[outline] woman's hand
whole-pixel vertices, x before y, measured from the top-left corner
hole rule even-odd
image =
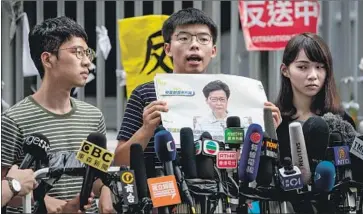
[[[277,129],[277,127],[281,124],[282,120],[281,113],[278,107],[276,106],[272,103],[268,101],[264,103],[264,108],[267,109],[271,109],[274,123],[275,129]]]

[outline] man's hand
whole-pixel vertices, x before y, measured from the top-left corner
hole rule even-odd
[[[34,172],[30,169],[26,169],[22,170],[23,169],[18,169],[18,167],[17,165],[13,165],[8,172],[6,176],[12,178],[13,178],[20,182],[21,186],[21,190],[18,195],[20,196],[24,196],[37,187],[37,183],[34,176]]]
[[[61,213],[84,213],[79,209],[80,205],[80,195],[78,194],[77,193],[76,197],[70,200],[67,200],[66,204],[62,207],[62,209]],[[94,194],[92,192],[91,195],[88,199],[88,204],[84,206],[84,209],[85,211],[91,208],[92,202],[94,198]]]
[[[143,117],[143,124],[142,128],[146,131],[149,132],[153,132],[160,123],[161,121],[161,112],[166,112],[168,111],[168,107],[166,102],[164,101],[154,101],[152,102],[144,108]]]
[[[266,108],[271,109],[274,122],[275,129],[279,128],[278,127],[281,123],[282,122],[281,113],[278,107],[276,107],[273,103],[269,102],[265,102],[264,104],[264,108]]]
[[[48,214],[55,213],[61,213],[63,208],[67,202],[63,200],[57,199],[49,196],[45,196],[44,199],[46,207]]]
[[[107,186],[103,186],[101,190],[101,191],[99,199],[99,211],[101,214],[104,213],[116,213],[116,211],[114,210],[111,198],[111,191]]]

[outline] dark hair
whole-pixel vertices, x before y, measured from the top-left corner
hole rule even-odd
[[[78,37],[83,38],[87,43],[88,38],[86,33],[82,26],[77,23],[73,20],[67,17],[64,16],[60,17],[47,19],[39,24],[35,25],[33,29],[29,35],[29,43],[31,56],[39,72],[41,79],[44,75],[44,69],[41,60],[41,54],[44,52],[53,52],[58,49],[63,43],[69,40],[73,37]]]
[[[230,90],[227,84],[219,80],[214,80],[216,81],[209,82],[203,89],[203,93],[206,99],[207,98],[208,98],[210,93],[214,91],[221,90],[222,90],[226,93],[227,99],[229,98],[230,94]]]
[[[173,34],[176,28],[177,27],[182,25],[195,24],[200,24],[207,25],[211,32],[213,40],[213,44],[215,44],[217,40],[217,26],[211,18],[201,10],[194,8],[188,8],[180,10],[177,12],[172,14],[164,23],[162,29],[162,34],[165,42],[170,43],[172,34]]]
[[[317,115],[322,115],[328,112],[336,113],[342,113],[342,109],[340,105],[340,102],[335,83],[333,72],[332,57],[329,49],[327,45],[321,37],[315,34],[309,33],[303,33],[291,38],[285,48],[283,56],[283,63],[287,67],[296,59],[300,51],[303,50],[310,61],[316,62],[324,64],[326,71],[326,75],[324,85],[320,91],[314,96],[310,110]],[[281,74],[281,86],[276,105],[280,110],[283,117],[293,119],[292,116],[295,115],[297,110],[293,104],[293,93],[290,79]]]

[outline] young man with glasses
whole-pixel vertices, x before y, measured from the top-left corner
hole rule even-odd
[[[164,49],[167,55],[172,58],[174,68],[173,73],[196,74],[205,73],[212,58],[216,57],[217,26],[210,17],[207,16],[203,11],[193,8],[187,8],[179,11],[171,15],[164,23],[162,29],[162,33],[164,40]],[[153,138],[155,129],[160,125],[161,119],[161,112],[167,112],[168,108],[167,103],[163,101],[156,101],[155,87],[153,81],[139,86],[133,91],[128,101],[122,123],[117,137],[119,143],[115,151],[115,164],[120,165],[129,165],[130,159],[130,146],[135,143],[141,144],[144,149],[144,154],[147,161],[151,161],[158,162],[155,154]],[[266,108],[271,108],[276,116],[276,124],[280,123],[279,109],[268,101],[265,105]]]
[[[205,72],[211,59],[216,56],[217,27],[211,18],[207,16],[204,12],[194,8],[187,8],[179,11],[171,15],[164,23],[162,28],[162,32],[164,40],[164,49],[166,54],[173,59],[174,73],[196,74]],[[153,137],[156,127],[160,125],[161,119],[161,112],[168,112],[168,107],[166,102],[156,100],[155,87],[153,81],[139,86],[132,92],[127,104],[122,124],[117,138],[119,142],[115,152],[115,163],[118,165],[129,165],[130,157],[130,146],[135,143],[141,144],[144,149],[145,158],[149,161],[157,161],[154,149]]]
[[[35,26],[29,36],[29,40],[31,56],[37,68],[42,79],[42,84],[38,91],[17,103],[2,114],[1,132],[2,142],[1,146],[2,154],[2,176],[14,164],[20,164],[24,158],[23,148],[23,140],[28,136],[34,133],[41,133],[49,139],[50,145],[50,153],[65,152],[74,152],[78,151],[82,141],[92,132],[99,132],[106,135],[106,130],[103,115],[100,110],[89,104],[70,97],[71,88],[85,86],[91,62],[94,58],[94,53],[87,45],[87,35],[83,28],[74,21],[66,17],[50,18]],[[80,194],[83,178],[63,175],[60,180],[56,183],[44,199],[48,213],[77,212],[80,206],[74,206],[74,200],[80,199],[75,195]],[[110,197],[110,190],[102,185],[101,181],[97,180],[93,186],[93,192],[96,196],[100,196],[100,207],[102,212],[112,212],[112,203]],[[15,197],[7,208],[7,213],[23,213]],[[98,211],[94,200],[91,207],[87,211],[93,213]],[[69,206],[75,210],[68,210]]]

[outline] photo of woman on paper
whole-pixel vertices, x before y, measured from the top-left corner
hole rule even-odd
[[[224,141],[224,130],[226,127],[226,121],[229,115],[231,116],[228,110],[228,100],[230,96],[230,91],[229,86],[225,83],[219,80],[214,81],[210,82],[204,87],[202,91],[206,100],[206,103],[209,107],[211,111],[207,112],[207,114],[202,116],[194,116],[193,121],[194,132],[196,136],[200,135],[205,131],[209,132],[212,136],[214,140]]]

